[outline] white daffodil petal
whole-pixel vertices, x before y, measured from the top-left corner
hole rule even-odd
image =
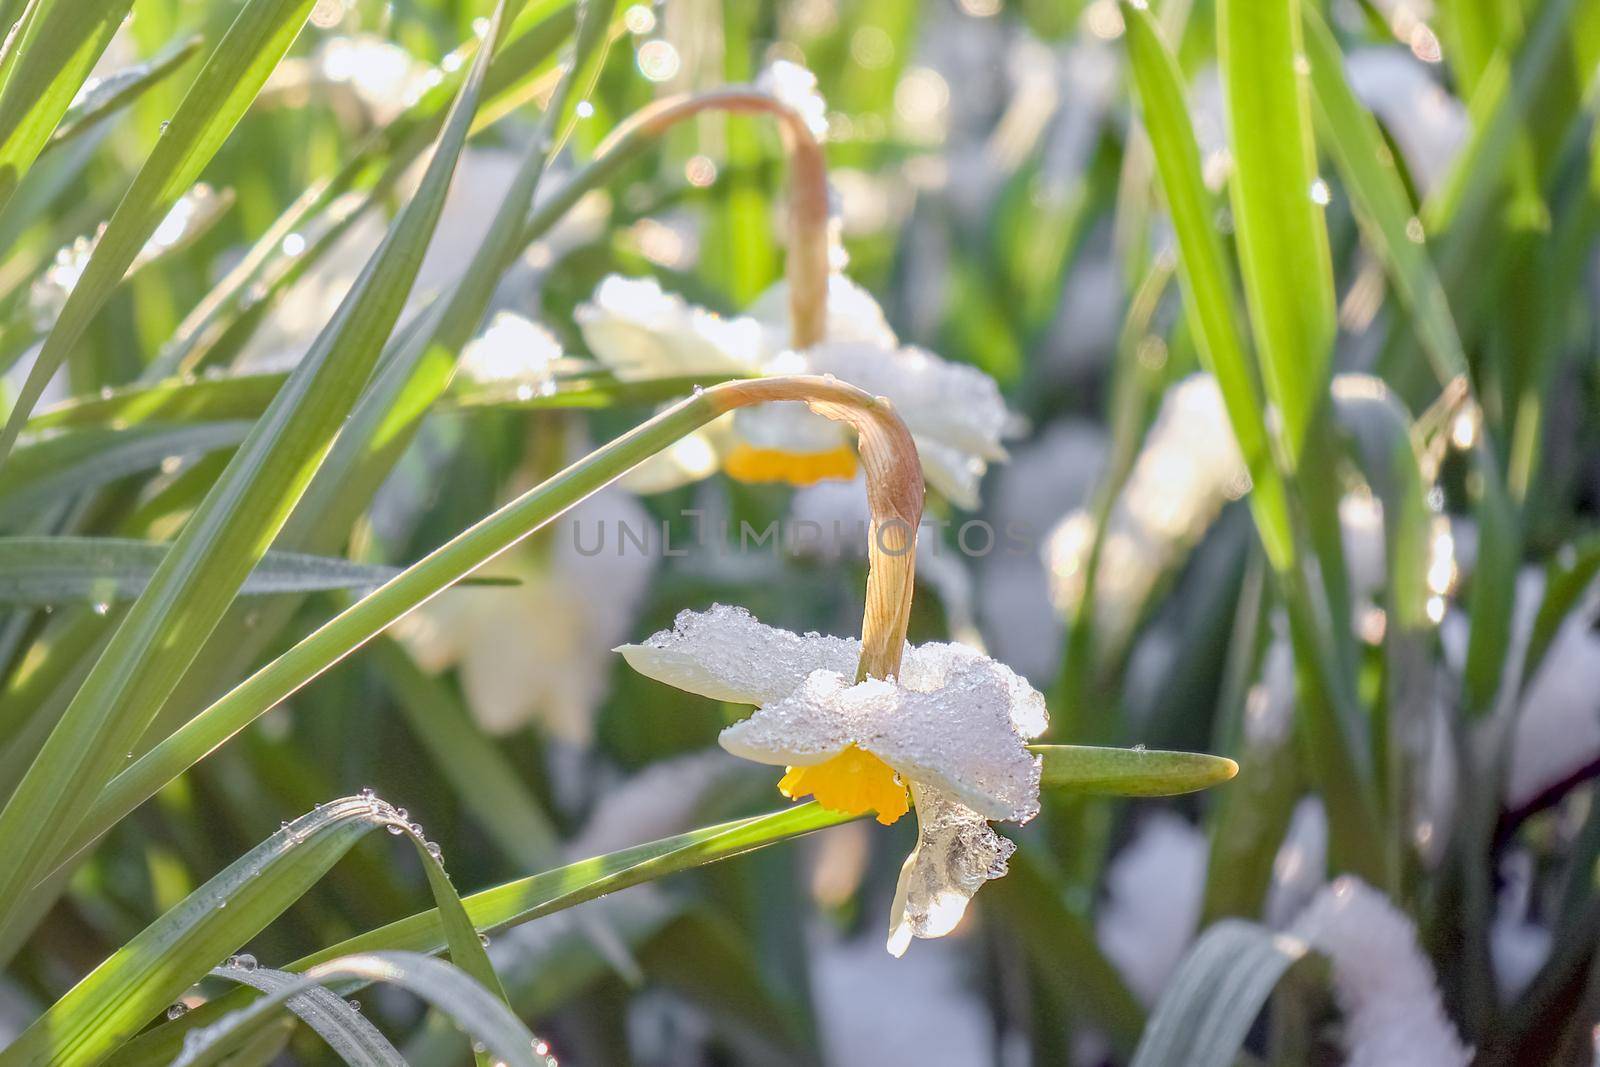
[[[762,336],[761,326],[748,317],[727,319],[687,303],[680,296],[664,292],[654,279],[609,275],[597,287],[590,301],[578,306],[574,314],[587,345],[595,357],[612,368],[620,378],[633,379],[675,374],[744,374],[760,369]]]
[[[882,347],[860,343],[830,342],[808,349],[804,356],[816,374],[830,373],[873,394],[888,397],[913,434],[989,461],[1003,460],[1007,455],[1000,442],[1013,420],[993,379],[974,366],[948,361],[917,347],[900,347],[887,352]]]
[[[985,881],[1003,876],[1016,845],[995,833],[983,817],[940,790],[913,783],[911,787],[919,824],[918,843],[902,868],[891,913],[888,951],[897,957],[903,955],[912,938],[935,938],[947,934],[959,923],[971,898]]]
[[[814,670],[826,670],[853,675],[860,653],[860,640],[808,634],[803,636],[762,624],[743,608],[715,605],[706,612],[683,611],[677,616],[673,630],[659,632],[641,644],[624,645],[617,649],[638,673],[712,699],[761,705],[782,699],[797,688]]]
[[[862,343],[879,350],[893,350],[898,344],[898,340],[877,301],[863,288],[843,274],[834,273],[829,279],[825,335],[826,341]],[[747,310],[746,314],[760,324],[768,353],[773,355],[791,347],[791,327],[789,287],[787,281],[780,281],[767,289]]]

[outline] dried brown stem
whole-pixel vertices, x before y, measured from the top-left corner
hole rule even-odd
[[[858,679],[892,677],[898,674],[906,638],[914,583],[916,538],[924,501],[924,478],[915,445],[903,422],[888,401],[830,377],[792,376],[727,382],[705,391],[724,412],[761,402],[800,401],[822,416],[851,425],[858,433],[860,460],[865,475],[870,517],[867,584]]]
[[[748,86],[733,86],[710,91],[664,98],[636,112],[617,127],[595,151],[601,157],[631,135],[658,136],[681,121],[707,111],[769,115],[778,120],[791,165],[789,208],[790,235],[786,271],[790,291],[791,345],[798,351],[821,341],[825,333],[827,292],[830,272],[828,194],[826,164],[821,146],[799,112],[767,92]]]

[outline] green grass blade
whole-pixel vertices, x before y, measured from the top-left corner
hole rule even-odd
[[[30,437],[37,432],[44,441],[44,431],[91,427],[107,431],[155,422],[175,425],[257,419],[265,412],[288,377],[282,372],[195,378],[174,378],[117,389],[98,395],[71,398],[39,412],[27,423]],[[553,379],[548,388],[530,394],[514,385],[462,383],[438,397],[433,410],[468,412],[482,410],[536,411],[620,407],[649,407],[681,397],[697,386],[707,386],[726,379],[716,376],[679,376],[623,381],[601,371]],[[0,469],[1,485],[11,464],[20,464],[31,445],[26,438],[6,467]],[[96,450],[85,443],[80,451],[89,455]]]
[[[759,849],[851,820],[855,817],[827,811],[809,801],[772,813],[712,826],[588,859],[469,895],[462,902],[476,929],[486,931],[515,926],[632,886]],[[445,950],[446,942],[438,909],[420,913],[340,943],[292,963],[285,969],[300,971],[356,952],[402,951],[432,954]],[[229,995],[176,1021],[158,1027],[129,1044],[117,1062],[128,1066],[169,1062],[181,1046],[184,1033],[243,1003],[243,998]]]
[[[1234,761],[1225,757],[1197,753],[1064,745],[1033,745],[1029,749],[1042,757],[1041,787],[1087,794],[1121,796],[1170,796],[1202,790],[1229,780],[1236,775],[1238,768]]]
[[[7,458],[28,416],[52,376],[74,348],[172,205],[191,185],[228,136],[299,31],[315,0],[249,0],[206,62],[104,230],[90,260],[39,353],[0,435],[0,464]],[[68,18],[71,5],[61,4],[63,15]],[[16,76],[6,89],[16,88]]]
[[[60,859],[75,853],[255,719],[412,610],[651,455],[722,414],[710,391],[683,401],[593,453],[472,526],[340,614],[260,670],[151,749],[115,778],[94,803]]]
[[[240,858],[115,952],[35,1021],[15,1042],[0,1053],[0,1065],[47,1064],[60,1067],[97,1062],[125,1041],[227,955],[234,952],[299,898],[359,839],[379,826],[391,824],[394,817],[364,797],[341,799],[299,818]]]
[[[356,981],[395,984],[420,997],[455,1022],[459,1028],[487,1050],[478,1059],[520,1067],[543,1067],[544,1057],[534,1054],[536,1039],[500,999],[490,994],[465,971],[427,956],[411,953],[385,952],[335,959],[312,969],[206,1028],[173,1061],[173,1067],[201,1067],[226,1061],[229,1038],[277,1012],[292,998],[329,983]]]
[[[240,984],[270,995],[298,987],[280,1003],[320,1036],[344,1063],[361,1067],[406,1067],[405,1059],[362,1012],[322,985],[314,984],[307,988],[298,988],[301,978],[288,972],[260,966],[247,968],[235,965],[214,968],[210,973],[212,977]]]
[[[133,0],[41,0],[14,46],[14,62],[9,62],[4,89],[0,93],[0,205],[4,205],[46,144],[80,88],[130,10]]]
[[[1256,924],[1237,920],[1224,920],[1209,928],[1189,951],[1161,997],[1132,1061],[1133,1067],[1228,1067],[1238,1061],[1246,1037],[1267,999],[1286,971],[1306,954],[1306,946],[1297,939],[1276,934]]]
[[[203,38],[196,36],[182,42],[153,59],[108,74],[86,92],[82,99],[69,109],[46,145],[46,149],[53,149],[82,135],[125,108],[173,74],[197,54],[203,44]]]
[[[35,443],[25,443],[0,470],[0,514],[6,522],[30,520],[41,504],[75,495],[141,471],[152,469],[173,457],[188,458],[239,445],[251,433],[249,422],[231,421],[181,425],[150,423],[124,429],[98,426],[47,436]]]
[[[578,80],[602,50],[614,5],[610,0],[592,0],[584,8],[569,61],[537,131],[465,272],[442,301],[427,311],[425,324],[389,353],[283,534],[287,544],[312,550],[331,550],[345,539],[352,524],[413,439],[423,415],[445,391],[453,375],[457,357],[484,316],[500,279],[523,250],[522,227],[556,146],[558,125],[563,122]]]
[[[34,607],[75,603],[103,605],[138,597],[170,547],[167,543],[118,538],[64,536],[60,537],[0,537],[0,605]],[[361,564],[335,558],[273,551],[266,554],[246,579],[240,590],[241,597],[375,587],[394,575],[394,568]]]
[[[1252,476],[1251,502],[1262,541],[1276,570],[1288,569],[1294,556],[1293,539],[1285,490],[1272,462],[1259,392],[1245,346],[1238,329],[1232,285],[1220,240],[1212,224],[1213,213],[1201,176],[1199,156],[1177,63],[1161,39],[1155,22],[1146,10],[1123,3],[1129,59],[1144,125],[1149,137],[1179,245],[1181,289],[1203,363],[1218,380],[1233,429]]]
[[[1472,405],[1468,365],[1445,291],[1423,241],[1423,223],[1417,218],[1377,123],[1358,101],[1345,78],[1342,58],[1332,34],[1315,10],[1304,11],[1305,40],[1319,122],[1355,206],[1369,246],[1379,258],[1413,321],[1416,335],[1440,382],[1451,388],[1465,388]],[[1472,448],[1479,483],[1474,504],[1483,538],[1482,582],[1473,582],[1467,677],[1468,706],[1479,713],[1486,709],[1498,687],[1514,591],[1514,561],[1519,550],[1518,523],[1496,454],[1481,433]]]
[[[1334,292],[1328,239],[1317,194],[1327,192],[1317,175],[1306,79],[1296,66],[1303,53],[1299,0],[1262,3],[1254,0],[1218,0],[1217,39],[1234,167],[1230,187],[1240,264],[1267,395],[1278,410],[1286,461],[1297,470],[1327,378],[1335,329]]]
[[[1333,35],[1314,8],[1303,9],[1303,29],[1319,128],[1357,212],[1368,247],[1378,256],[1413,321],[1416,334],[1443,382],[1467,373],[1467,363],[1445,292],[1428,254],[1421,221],[1417,218],[1392,154],[1374,117],[1361,103],[1345,78],[1343,59]]]
[[[473,65],[418,189],[340,307],[194,514],[117,631],[0,816],[0,847],[12,861],[0,874],[0,901],[13,901],[54,864],[63,835],[70,836],[98,793],[139,740],[252,569],[276,535],[349,412],[399,314],[433,230],[477,104],[490,51],[485,48]]]
[[[1260,539],[1290,609],[1298,666],[1313,673],[1303,717],[1316,737],[1311,746],[1328,799],[1336,852],[1356,866],[1375,862],[1377,837],[1374,802],[1366,796],[1360,716],[1342,669],[1330,619],[1335,616],[1317,599],[1321,584],[1309,576],[1290,513],[1288,489],[1273,457],[1258,389],[1235,323],[1231,284],[1201,178],[1199,155],[1177,64],[1148,12],[1125,2],[1122,6],[1135,90],[1177,236],[1182,288],[1203,364],[1218,378],[1232,426],[1254,482],[1249,501]],[[1269,285],[1271,299],[1296,297]],[[1305,201],[1295,209],[1315,209],[1304,186]]]

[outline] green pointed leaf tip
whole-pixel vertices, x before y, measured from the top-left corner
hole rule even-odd
[[[1210,754],[1132,748],[1128,749],[1062,745],[1035,745],[1029,749],[1043,757],[1041,784],[1043,788],[1098,795],[1135,796],[1172,796],[1201,790],[1231,780],[1239,772],[1235,760]]]

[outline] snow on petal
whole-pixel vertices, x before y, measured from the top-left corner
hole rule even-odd
[[[930,643],[910,648],[904,660],[900,681],[907,689],[928,693],[947,687],[970,687],[979,680],[991,681],[1004,689],[1008,703],[1007,711],[1013,730],[1025,740],[1043,734],[1049,723],[1045,699],[1028,681],[1005,665],[968,646],[951,643]]]
[[[621,378],[632,379],[675,374],[745,374],[759,368],[762,341],[760,325],[748,317],[724,318],[662,290],[657,280],[609,275],[599,284],[589,302],[579,305],[573,314],[594,357],[611,367]]]
[[[825,761],[874,730],[876,723],[897,713],[898,693],[893,683],[872,679],[856,684],[837,671],[816,670],[786,697],[765,704],[748,718],[724,729],[718,739],[723,748],[737,756],[768,765],[811,766]]]
[[[1348,1051],[1347,1067],[1391,1067],[1397,1063],[1417,1067],[1465,1067],[1473,1057],[1444,1010],[1431,965],[1418,947],[1415,926],[1380,893],[1355,877],[1343,876],[1319,893],[1294,924],[1291,932],[1320,950],[1331,961],[1336,997],[1345,1017],[1345,1039]]]
[[[984,817],[938,789],[913,783],[912,788],[919,825],[918,843],[901,870],[891,914],[888,951],[897,957],[904,954],[912,938],[936,938],[952,932],[962,917],[971,898],[986,881],[1004,876],[1015,844],[992,831]]]
[[[875,678],[856,683],[836,671],[816,671],[786,698],[760,707],[751,717],[724,730],[720,740],[725,749],[744,758],[773,765],[809,766],[820,763],[852,744],[880,758],[906,780],[936,788],[987,818],[1026,822],[1039,808],[1040,759],[1029,753],[1011,718],[1015,695],[1004,676],[983,666],[991,662],[974,653],[926,693]]]
[[[617,649],[633,669],[646,676],[711,699],[761,705],[776,701],[792,693],[814,670],[829,670],[853,677],[860,654],[860,640],[808,634],[803,636],[762,624],[743,608],[715,605],[705,612],[681,611],[671,631],[660,631],[641,644],[624,645]]]

